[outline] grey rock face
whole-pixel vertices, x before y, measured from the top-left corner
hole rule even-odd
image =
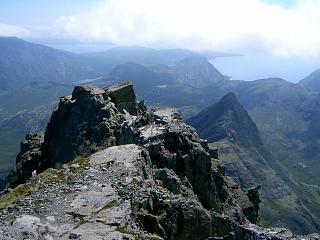
[[[137,106],[135,93],[133,89],[132,85],[130,82],[126,82],[128,83],[125,83],[113,85],[104,89],[109,95],[111,99],[111,101],[115,103],[116,106],[120,112],[123,112],[123,108],[124,109],[132,115],[136,115],[138,114],[138,110]]]
[[[33,170],[42,171],[49,166],[54,166],[58,163],[65,163],[80,155],[87,156],[106,147],[113,146],[119,143],[133,142],[132,129],[126,125],[121,125],[126,120],[126,116],[123,111],[138,115],[138,106],[131,82],[129,82],[117,85],[104,89],[100,89],[92,86],[76,86],[71,96],[62,97],[57,109],[53,113],[45,132],[44,141],[39,142],[38,135],[27,135],[26,139],[21,146],[21,152],[18,154],[16,163],[17,167],[17,171],[13,174],[15,178],[22,182],[29,178]],[[140,122],[144,116],[140,116]]]
[[[124,119],[106,92],[97,88],[89,86],[79,86],[74,89],[72,96],[61,98],[59,105],[57,110],[53,112],[52,116],[46,130],[44,146],[46,159],[52,164],[59,162],[65,163],[71,160],[78,155],[88,155],[106,147],[112,146],[116,144],[115,131]]]
[[[25,139],[21,144],[21,150],[17,156],[16,165],[14,171],[10,173],[9,178],[12,186],[19,183],[24,182],[31,176],[33,171],[36,170],[41,171],[45,170],[48,166],[46,162],[42,160],[42,153],[41,148],[43,141],[43,133],[37,133],[31,134],[26,135]]]
[[[24,236],[36,239],[189,239],[295,239],[293,238],[282,238],[280,233],[262,229],[250,224],[259,222],[258,210],[259,198],[257,188],[247,190],[241,189],[231,178],[224,175],[225,168],[218,159],[217,151],[209,147],[206,141],[200,139],[193,128],[185,124],[174,109],[156,109],[149,111],[141,104],[136,103],[129,86],[125,85],[124,91],[132,95],[119,103],[115,96],[110,97],[110,89],[116,89],[118,97],[122,94],[118,86],[105,89],[100,89],[93,87],[76,87],[72,96],[63,98],[58,108],[53,114],[46,131],[45,140],[40,149],[41,163],[68,162],[75,156],[81,154],[89,157],[86,163],[72,162],[64,165],[62,170],[51,169],[31,178],[25,185],[30,191],[30,196],[23,196],[0,214],[0,230],[8,239]],[[128,113],[134,110],[136,105],[136,116]],[[29,147],[26,152],[33,151],[34,147]],[[260,238],[269,234],[273,238]],[[120,105],[124,110],[118,109]],[[5,200],[6,194],[1,200]]]

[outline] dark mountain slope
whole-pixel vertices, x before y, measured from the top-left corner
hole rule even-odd
[[[307,123],[303,131],[298,132],[290,134],[288,137],[291,141],[296,140],[298,147],[296,151],[297,153],[297,158],[300,157],[295,163],[292,167],[292,169],[296,175],[300,177],[303,181],[311,185],[315,185],[320,186],[319,170],[318,168],[320,161],[320,148],[319,144],[320,138],[320,94],[304,109],[304,115],[306,123]]]
[[[17,38],[12,38],[0,37],[0,70],[1,74],[0,81],[0,89],[7,90],[19,88],[19,89],[31,83],[34,85],[37,83],[41,84],[53,82],[62,83],[70,83],[70,82],[85,78],[92,77],[93,69],[87,65],[85,65],[85,59],[78,56],[78,55],[37,44],[30,43]]]
[[[22,40],[17,38],[5,37],[0,37],[0,121],[9,116],[23,110],[29,109],[33,107],[45,104],[55,100],[56,98],[69,92],[72,88],[73,84],[77,81],[89,78],[94,78],[100,76],[90,65],[87,60],[75,54],[28,42]]]
[[[211,106],[188,120],[188,122],[196,128],[199,134],[203,138],[208,139],[209,142],[214,142],[222,139],[227,138],[236,143],[241,143],[241,145],[249,147],[250,146],[254,146],[261,145],[261,142],[256,125],[252,121],[249,116],[247,112],[240,104],[237,100],[234,93],[228,93],[216,104]]]
[[[32,110],[28,111],[22,111],[3,121],[0,125],[0,173],[6,174],[11,170],[14,165],[14,161],[16,157],[18,150],[20,146],[20,142],[26,134],[35,132],[44,131],[47,124],[51,115],[52,110],[55,108],[56,104],[51,104],[47,106],[36,107]]]
[[[213,83],[216,83],[224,80],[225,78],[206,58],[200,55],[195,54],[191,54],[177,63],[176,65],[170,66],[165,66],[163,65],[151,67],[155,72],[162,73],[166,73],[173,77],[176,83],[181,84],[186,84],[190,85],[194,87],[201,87],[209,85]]]
[[[320,69],[317,69],[308,76],[300,81],[299,84],[307,87],[314,90],[319,92],[320,90]]]
[[[314,191],[296,182],[290,174],[286,171],[282,165],[278,163],[269,151],[263,146],[256,126],[246,111],[238,101],[233,93],[229,93],[217,103],[204,110],[197,115],[186,121],[196,128],[200,136],[219,148],[220,157],[227,166],[227,174],[234,176],[243,187],[251,187],[258,184],[262,187],[262,203],[261,212],[262,222],[267,225],[276,222],[281,226],[288,226],[298,232],[306,232],[319,231],[320,226],[319,217],[319,213],[314,213],[314,207],[310,207],[311,205],[320,207],[320,196]],[[301,196],[308,196],[304,198]]]

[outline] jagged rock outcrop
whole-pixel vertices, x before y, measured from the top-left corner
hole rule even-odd
[[[97,151],[105,147],[116,145],[115,132],[116,128],[124,121],[124,117],[119,112],[115,105],[111,100],[109,96],[104,90],[96,88],[92,86],[77,86],[74,90],[71,96],[61,98],[58,109],[54,111],[47,127],[44,142],[44,153],[46,160],[53,164],[60,162],[64,163],[69,161],[78,155],[88,155]]]
[[[26,139],[28,146],[27,148],[22,146],[21,151],[18,155],[16,163],[17,167],[17,181],[22,182],[27,178],[31,176],[32,171],[27,168],[21,168],[21,164],[41,171],[50,166],[54,167],[56,164],[68,162],[78,155],[87,156],[106,147],[133,141],[125,138],[130,138],[130,129],[121,125],[126,119],[126,113],[130,113],[134,115],[138,115],[138,107],[144,108],[137,103],[133,88],[132,83],[128,82],[127,83],[119,84],[104,89],[100,89],[93,86],[76,86],[71,96],[61,97],[58,107],[53,113],[45,132],[44,139],[40,144],[39,140],[36,145],[30,144],[30,140]],[[35,167],[33,162],[45,167],[39,168]],[[37,155],[35,160],[28,155]]]
[[[187,239],[298,239],[289,234],[287,238],[281,237],[282,231],[278,232],[259,228],[251,223],[257,223],[259,218],[258,211],[259,198],[257,189],[242,190],[230,177],[225,177],[225,168],[217,158],[217,150],[209,147],[206,141],[200,139],[194,129],[183,122],[177,112],[172,109],[159,109],[147,110],[142,103],[136,103],[134,93],[130,89],[132,84],[124,84],[123,89],[133,95],[119,104],[116,97],[110,98],[110,89],[116,89],[121,97],[121,86],[102,89],[91,87],[76,87],[71,97],[66,97],[61,100],[57,110],[53,113],[40,149],[41,154],[40,163],[51,165],[60,161],[65,164],[59,169],[48,169],[9,192],[0,199],[0,209],[3,209],[0,216],[0,239]],[[26,153],[34,150],[30,147]],[[41,167],[34,170],[41,171]]]

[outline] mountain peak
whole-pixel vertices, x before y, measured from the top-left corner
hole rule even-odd
[[[230,104],[240,104],[237,99],[235,94],[232,92],[230,92],[226,94],[219,102],[229,103]]]
[[[230,141],[235,142],[244,146],[254,146],[261,145],[261,142],[257,128],[255,124],[247,112],[243,107],[238,101],[234,93],[230,92],[223,97],[220,101],[204,110],[195,116],[189,119],[188,123],[195,127],[199,133],[200,137],[208,139],[209,142],[213,142],[228,138]]]
[[[216,83],[224,80],[225,78],[206,58],[200,55],[196,54],[190,54],[179,62],[172,69],[176,78],[177,78],[177,82],[191,85],[197,87],[203,87],[213,83]]]

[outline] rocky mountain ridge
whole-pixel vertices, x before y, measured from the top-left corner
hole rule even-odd
[[[201,138],[207,139],[212,146],[218,147],[220,159],[226,166],[227,170],[227,175],[233,177],[237,182],[241,186],[248,188],[257,184],[261,184],[261,197],[262,201],[260,215],[263,224],[271,226],[275,221],[278,226],[282,226],[290,228],[296,232],[300,232],[308,233],[316,231],[320,231],[319,226],[320,225],[318,212],[314,210],[319,208],[319,194],[298,181],[275,159],[270,151],[261,141],[257,127],[245,109],[238,101],[234,93],[229,93],[217,103],[204,110],[187,121],[191,126],[195,127]]]
[[[223,97],[219,102],[209,107],[198,114],[194,116],[187,120],[187,123],[189,123],[197,129],[197,131],[202,138],[206,139],[210,142],[214,142],[223,139],[228,138],[233,141],[239,143],[240,141],[242,145],[247,146],[254,146],[261,145],[261,142],[257,127],[256,126],[245,109],[241,105],[238,101],[234,93],[230,92]]]
[[[76,87],[71,96],[61,98],[58,108],[53,112],[44,137],[37,134],[27,136],[17,158],[17,170],[12,173],[11,186],[21,184],[5,193],[0,199],[1,204],[0,239],[103,239],[268,239],[301,239],[285,229],[262,229],[255,225],[259,219],[258,210],[260,201],[257,188],[242,189],[229,177],[225,176],[225,168],[218,159],[217,151],[209,146],[206,141],[200,139],[194,129],[183,122],[177,112],[172,109],[161,109],[147,110],[142,101],[137,103],[131,82],[102,89],[91,86]],[[313,234],[303,239],[320,239],[318,235]],[[30,177],[26,183],[21,182]],[[49,168],[55,165],[56,169]]]

